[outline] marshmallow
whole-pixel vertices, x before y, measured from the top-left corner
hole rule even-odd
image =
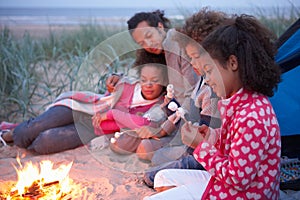
[[[167,89],[167,97],[171,99],[172,98],[174,97],[174,86],[172,84],[168,84]]]
[[[123,133],[121,132],[116,132],[114,135],[115,138],[119,138]]]
[[[179,108],[178,107],[176,103],[172,101],[172,102],[169,103],[168,108],[170,110],[174,112],[175,111]]]
[[[172,84],[168,84],[167,87],[167,91],[173,91],[174,90],[174,86]]]
[[[182,107],[180,107],[178,108],[178,112],[180,116],[180,117],[184,119],[185,111]]]
[[[115,142],[116,144],[116,138],[112,138],[111,137],[110,142],[114,144]]]

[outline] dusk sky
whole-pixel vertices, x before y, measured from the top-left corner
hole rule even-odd
[[[293,5],[300,8],[300,0],[0,0],[0,7],[82,7],[80,8],[87,7],[157,7],[163,8],[166,7],[200,7],[204,6],[219,7],[263,7],[268,6],[275,7],[288,6]]]

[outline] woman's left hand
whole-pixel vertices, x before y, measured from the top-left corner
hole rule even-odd
[[[100,126],[101,122],[107,119],[106,114],[107,113],[101,113],[99,112],[95,114],[92,118],[92,123],[95,128],[100,128]]]

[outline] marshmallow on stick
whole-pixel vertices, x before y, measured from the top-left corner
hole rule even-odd
[[[177,110],[176,114],[180,116],[184,121],[188,121],[186,120],[184,114],[185,116],[185,110],[181,107],[180,106]]]
[[[175,111],[176,111],[176,115],[181,117],[185,122],[187,121],[184,116],[185,115],[185,111],[182,107],[178,107],[176,103],[172,101],[172,102],[169,103],[168,108],[170,110],[174,112]]]
[[[168,84],[167,89],[167,98],[172,99],[174,96],[174,86],[172,84]]]
[[[111,143],[116,143],[116,139],[117,139],[124,133],[122,132],[115,132],[114,137],[113,136],[110,140]]]
[[[169,103],[168,108],[170,110],[174,112],[178,109],[178,107],[176,103],[172,101],[172,102]]]

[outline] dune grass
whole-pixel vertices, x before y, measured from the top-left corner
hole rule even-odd
[[[62,34],[51,33],[49,37],[45,38],[32,38],[29,33],[25,33],[22,38],[14,38],[12,33],[7,27],[0,31],[0,61],[1,65],[0,72],[0,121],[4,120],[15,122],[35,116],[45,109],[54,99],[58,95],[64,91],[74,90],[74,78],[88,52],[101,42],[110,36],[122,31],[118,29],[108,29],[105,27],[90,24],[88,25],[82,25],[78,31],[74,32],[65,32]],[[117,68],[115,61],[111,66]],[[99,82],[105,79],[100,77]]]
[[[10,30],[7,28],[2,29],[0,33],[0,103],[0,121],[19,122],[39,114],[61,93],[65,91],[76,90],[76,85],[75,75],[77,75],[83,62],[90,51],[97,45],[109,37],[126,29],[126,27],[109,28],[105,26],[101,26],[94,24],[82,25],[79,30],[71,32],[65,32],[59,35],[51,32],[49,37],[45,38],[33,38],[29,33],[25,33],[22,38],[14,38]],[[263,15],[263,9],[257,15],[259,19],[279,36],[294,22],[299,18],[300,12],[295,7],[291,7],[290,17],[283,16],[279,10],[274,11],[276,17],[271,18]],[[96,81],[98,87],[92,92],[104,92],[104,81],[109,73],[120,71],[120,67],[124,71],[128,70],[133,62],[134,54],[130,54],[119,57],[109,64],[107,73],[100,74]],[[181,22],[175,21],[176,25]]]
[[[284,31],[300,17],[300,8],[296,7],[292,3],[291,6],[287,8],[283,8],[275,7],[272,10],[272,14],[271,16],[267,16],[265,15],[266,11],[265,10],[261,8],[257,8],[255,16],[257,16],[261,22],[267,26],[271,30],[279,37]]]

